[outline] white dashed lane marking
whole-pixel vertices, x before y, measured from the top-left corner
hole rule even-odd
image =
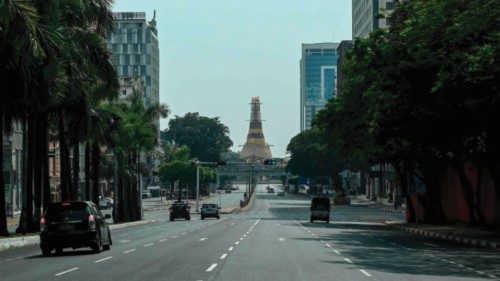
[[[132,252],[136,250],[137,249],[130,249],[132,250],[128,250],[123,252],[124,254]]]
[[[282,242],[286,239],[283,238],[279,238],[279,241]]]
[[[114,257],[110,256],[96,261],[93,262],[95,263],[99,263],[103,261],[108,260]]]
[[[221,259],[225,259],[227,255],[225,252],[220,258]]]
[[[372,275],[363,269],[359,269],[359,271],[365,275],[365,276],[369,277],[373,276]]]
[[[211,265],[206,271],[207,272],[211,272],[217,265],[217,263],[215,263]]]
[[[351,264],[353,264],[353,263],[350,259],[346,258],[344,258],[344,260]]]
[[[59,276],[65,274],[79,269],[80,268],[76,267],[71,269],[55,274],[55,276]]]
[[[227,250],[230,251],[231,251],[235,248],[233,247],[231,247]]]
[[[209,239],[207,238],[203,238],[199,239],[199,241],[203,241]]]
[[[144,245],[144,247],[148,247],[154,245],[154,243],[151,243]]]

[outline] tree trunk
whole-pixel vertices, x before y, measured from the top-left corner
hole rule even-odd
[[[80,150],[79,143],[76,143],[73,147],[73,163],[72,167],[73,171],[72,176],[73,197],[72,200],[78,200],[79,194],[79,183],[80,163]]]
[[[3,165],[4,159],[4,152],[3,139],[4,135],[3,120],[3,114],[4,113],[0,112],[0,236],[10,236],[7,228],[6,211],[5,189],[4,186],[4,175],[3,171],[4,169]]]
[[[28,231],[27,220],[27,209],[28,205],[27,196],[28,192],[27,175],[28,165],[27,161],[28,149],[28,128],[26,117],[22,122],[23,133],[22,144],[22,177],[21,181],[22,193],[22,207],[21,214],[18,226],[15,233],[20,233],[24,234]]]
[[[43,172],[42,161],[43,157],[42,152],[42,141],[43,131],[42,133],[40,114],[36,114],[36,120],[34,120],[33,135],[34,133],[34,143],[33,147],[34,155],[33,167],[34,185],[34,222],[37,229],[39,228],[39,221],[41,216],[42,198],[42,190]]]
[[[100,158],[101,154],[99,145],[98,143],[94,143],[92,147],[91,159],[92,163],[92,200],[97,206],[99,203],[99,196],[100,164]]]
[[[474,191],[472,185],[470,181],[467,177],[465,173],[464,166],[465,163],[457,161],[452,161],[451,165],[457,173],[462,187],[464,198],[467,204],[469,216],[469,226],[475,226],[484,225],[486,221],[481,221],[484,216],[481,210],[477,208],[475,201],[475,196]],[[475,215],[477,211],[478,216]]]
[[[85,163],[85,200],[90,200],[91,198],[91,187],[90,183],[91,173],[91,149],[90,142],[86,140],[85,145],[85,155],[84,159]]]
[[[44,211],[46,211],[51,201],[51,194],[50,181],[48,155],[48,120],[46,116],[42,116],[41,129],[40,127],[41,133],[40,145],[42,158],[41,157],[42,175],[42,185],[43,207]]]
[[[407,169],[404,164],[405,163],[392,163],[392,164],[395,169],[397,174],[400,181],[401,191],[402,195],[405,199],[406,207],[406,218],[409,223],[415,222],[416,220],[416,210],[410,195],[409,196],[408,190],[407,173],[408,175]]]
[[[36,231],[34,222],[33,211],[33,205],[34,199],[33,195],[34,165],[34,152],[35,132],[36,132],[34,124],[34,116],[30,114],[28,116],[28,142],[27,165],[27,209],[26,207],[27,213],[27,231],[32,232]]]
[[[60,158],[61,192],[61,198],[62,202],[71,200],[73,197],[71,183],[70,155],[69,148],[67,141],[65,125],[64,121],[64,117],[61,110],[58,117],[59,137]]]

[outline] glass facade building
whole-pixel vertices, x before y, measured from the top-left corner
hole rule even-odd
[[[311,127],[311,123],[314,116],[318,111],[324,108],[328,100],[332,98],[336,95],[337,59],[337,51],[338,43],[316,43],[314,44],[302,44],[302,57],[300,61],[300,77],[301,81],[300,86],[300,127],[301,131],[307,130]]]
[[[107,38],[107,46],[113,56],[113,64],[118,74],[119,78],[130,77],[137,75],[142,82],[144,95],[144,102],[147,107],[159,102],[159,49],[155,17],[150,21],[146,21],[146,13],[142,12],[122,12],[113,14],[117,22],[116,31]]]

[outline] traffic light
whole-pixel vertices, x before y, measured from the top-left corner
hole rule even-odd
[[[217,160],[213,161],[213,163],[214,167],[218,167],[220,165],[225,165],[228,163],[224,160]]]
[[[265,160],[264,160],[263,164],[266,165],[271,165],[275,166],[277,163],[277,161],[273,159],[267,159]]]

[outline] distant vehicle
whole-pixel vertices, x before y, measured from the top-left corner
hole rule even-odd
[[[268,193],[274,193],[274,189],[272,188],[268,188]]]
[[[75,202],[54,203],[50,203],[46,211],[40,220],[40,245],[43,256],[49,256],[54,248],[57,255],[61,254],[64,248],[72,247],[73,249],[85,247],[90,247],[95,253],[99,253],[103,250],[109,250],[112,244],[112,240],[108,223],[104,220],[112,217],[107,213],[104,217],[93,202],[73,201]]]
[[[108,197],[101,197],[99,200],[99,208],[102,209],[107,209],[112,208],[112,207],[114,204],[114,200]]]
[[[327,222],[325,223],[329,223],[330,217],[330,200],[329,198],[321,197],[315,197],[311,200],[310,211],[311,211],[310,218],[310,222],[313,223],[315,219],[316,220],[323,220]]]
[[[201,219],[203,220],[208,217],[215,217],[220,220],[220,216],[219,211],[220,207],[216,204],[203,204],[201,208]]]
[[[286,193],[282,190],[277,192],[277,196],[284,196],[285,194]]]
[[[147,199],[152,197],[151,192],[148,190],[143,190],[142,193],[142,197],[143,199]]]
[[[227,189],[226,191],[225,189],[225,193],[231,193],[232,192],[231,189]]]
[[[170,216],[169,214],[170,221],[172,221],[177,218],[183,218],[186,220],[190,220],[190,214],[189,212],[190,208],[187,203],[183,202],[175,202],[170,208]]]

